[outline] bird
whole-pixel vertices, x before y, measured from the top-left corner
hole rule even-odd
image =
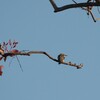
[[[62,53],[58,55],[58,63],[60,64],[64,62],[65,56],[68,56]]]
[[[3,55],[4,55],[4,50],[2,49],[2,45],[0,43],[0,54]]]

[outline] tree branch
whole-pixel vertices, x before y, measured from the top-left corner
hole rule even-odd
[[[93,9],[88,9],[88,7],[81,7],[82,9],[88,11],[88,13],[90,13],[92,18],[95,23],[96,21],[96,19],[93,14],[91,10]],[[75,4],[78,4],[76,1],[72,0]],[[92,5],[92,7],[93,7],[93,6]]]
[[[54,61],[59,63],[58,59],[56,59],[51,56],[46,52],[42,51],[31,51],[27,52],[23,52],[11,53],[13,52],[4,53],[4,55],[2,55],[4,58],[6,62],[6,58],[9,56],[11,57],[14,56],[18,55],[25,56],[30,56],[32,54],[44,54],[45,55],[50,59]],[[63,64],[75,67],[78,69],[82,68],[83,66],[83,64],[80,64],[78,65],[74,63],[70,62],[63,62],[60,64]]]
[[[58,12],[69,9],[74,8],[78,8],[92,6],[100,6],[100,3],[92,2],[87,3],[87,2],[75,4],[71,4],[65,5],[61,7],[57,7],[56,2],[55,4],[54,0],[49,0],[54,9],[54,12]]]

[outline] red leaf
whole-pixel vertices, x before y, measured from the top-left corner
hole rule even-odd
[[[10,51],[12,52],[10,53],[19,53],[20,51],[16,49],[14,49]]]
[[[0,71],[5,67],[2,65],[0,65]]]
[[[0,72],[0,76],[2,76],[3,72],[1,70]]]
[[[3,73],[2,70],[4,67],[5,66],[0,65],[0,75],[1,77]]]
[[[1,61],[3,57],[0,57],[0,59]]]

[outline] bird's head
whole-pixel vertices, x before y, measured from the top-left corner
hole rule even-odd
[[[66,54],[62,53],[59,55],[64,56],[68,56]]]

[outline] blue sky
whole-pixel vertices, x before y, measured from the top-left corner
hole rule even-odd
[[[20,61],[23,68],[24,72],[21,71],[18,62],[14,58],[9,68],[9,63],[12,58],[8,58],[6,64],[1,60],[0,65],[4,65],[5,67],[3,70],[3,75],[0,79],[0,99],[3,100],[99,100],[100,98],[100,77],[99,79],[100,73],[100,45],[99,47],[100,39],[100,20],[94,23],[91,16],[87,16],[86,12],[80,9],[72,9],[66,10],[62,12],[56,13],[53,12],[53,9],[49,1],[50,0],[0,0],[0,42],[7,41],[10,39],[15,40],[19,42],[17,49],[22,50],[40,50],[48,52],[52,56],[56,58],[58,54],[63,53],[67,54],[69,56],[64,60],[71,61],[78,64],[83,63],[84,67],[78,70],[76,68],[64,65],[59,65],[46,57],[45,55],[33,55],[29,57],[19,56]],[[55,0],[59,6],[64,4],[71,3],[73,2],[70,0],[67,3],[66,0]],[[93,11],[96,16],[100,17],[97,11],[97,7]]]

